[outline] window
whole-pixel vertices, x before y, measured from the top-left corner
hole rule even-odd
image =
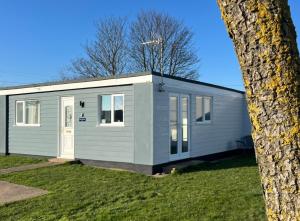
[[[196,121],[199,122],[203,122],[203,97],[198,97],[197,95],[196,100]]]
[[[169,114],[170,112],[170,150],[171,154],[177,154],[178,152],[178,97],[176,96],[171,96],[169,99],[170,110]]]
[[[17,101],[16,104],[16,125],[19,126],[39,126],[40,122],[40,105],[39,101],[33,100],[30,100],[26,101]]]
[[[100,125],[124,125],[124,95],[122,94],[117,94],[115,95],[103,95],[99,96],[99,100],[100,118],[99,116],[100,121]]]
[[[203,123],[207,123],[211,122],[211,119],[212,99],[213,98],[209,97],[196,96],[196,122]]]
[[[66,105],[65,108],[64,113],[65,111],[65,115],[64,119],[65,123],[63,124],[65,124],[65,128],[72,128],[73,126],[73,106],[71,105]]]
[[[17,101],[16,104],[16,124],[24,124],[24,102],[22,101]]]
[[[114,103],[113,107],[114,105],[114,122],[123,122],[123,96],[121,95],[116,95],[118,96],[113,96]]]
[[[101,96],[101,118],[100,123],[103,124],[107,124],[111,123],[111,95],[105,95]]]
[[[181,108],[182,128],[182,153],[190,151],[188,149],[188,117],[188,97],[182,97],[181,100]]]
[[[211,98],[209,97],[205,97],[204,100],[204,106],[203,104],[204,108],[204,121],[210,121],[211,119]]]

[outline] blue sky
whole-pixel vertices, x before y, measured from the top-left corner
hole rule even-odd
[[[201,60],[199,72],[201,81],[207,82],[239,89],[243,89],[241,74],[231,41],[227,34],[215,0],[108,0],[25,0],[0,0],[0,25],[1,29],[0,42],[0,86],[41,82],[59,79],[59,73],[71,60],[84,54],[83,45],[89,40],[93,39],[95,32],[95,21],[108,16],[127,16],[130,20],[141,10],[153,9],[164,12],[184,21],[195,33],[195,44],[199,52],[199,56]],[[289,0],[296,29],[300,36],[300,0]]]

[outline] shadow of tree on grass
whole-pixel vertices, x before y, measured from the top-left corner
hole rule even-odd
[[[178,172],[181,173],[187,173],[201,171],[209,171],[225,169],[237,168],[246,167],[256,167],[257,165],[256,161],[255,156],[254,154],[241,154],[230,158],[222,159],[215,161],[206,161],[197,165],[188,166],[188,167],[180,169]]]

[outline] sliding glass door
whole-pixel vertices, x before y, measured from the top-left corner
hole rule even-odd
[[[181,159],[189,157],[190,148],[189,147],[189,120],[190,122],[189,115],[189,95],[171,94],[169,98],[169,118],[170,132],[169,130],[170,138],[170,160],[176,160]]]

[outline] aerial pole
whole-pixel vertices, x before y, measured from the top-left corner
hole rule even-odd
[[[163,74],[164,76],[163,69],[163,40],[161,37],[156,40],[152,40],[145,42],[140,43],[143,45],[159,45],[160,47],[160,67],[161,81],[159,85],[159,91],[162,92],[164,91],[164,88],[163,88],[165,84],[164,85],[163,78]]]

